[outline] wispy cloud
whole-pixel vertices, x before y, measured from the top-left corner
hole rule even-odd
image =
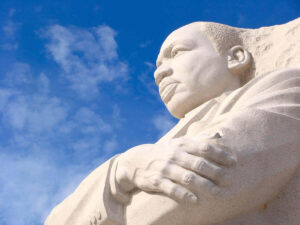
[[[118,55],[117,48],[118,46],[115,40],[116,32],[108,26],[104,25],[90,29],[82,29],[74,27],[66,27],[59,25],[53,25],[43,32],[43,36],[48,39],[47,49],[53,58],[62,68],[64,76],[71,81],[71,87],[83,97],[93,97],[98,93],[99,85],[103,82],[111,82],[118,78],[126,78],[128,74],[128,65],[120,60]]]
[[[164,113],[159,114],[153,117],[152,121],[154,126],[157,130],[159,133],[158,137],[160,137],[167,133],[176,123],[176,119],[175,119],[169,114],[164,112]]]
[[[49,161],[47,154],[35,153],[25,156],[21,156],[18,154],[6,154],[0,153],[0,180],[1,188],[0,196],[1,200],[0,205],[0,224],[43,224],[43,222],[49,213],[50,209],[54,206],[74,190],[81,180],[90,172],[91,168],[90,166],[83,167],[68,163],[68,162],[63,166],[60,164],[53,161]],[[100,159],[97,163],[103,163]],[[64,177],[60,175],[64,173]]]
[[[14,50],[18,48],[18,44],[16,41],[16,33],[18,28],[19,28],[20,25],[21,24],[14,21],[15,9],[10,9],[8,12],[8,14],[7,18],[4,22],[4,24],[2,27],[3,34],[2,39],[2,49],[7,50]]]
[[[158,89],[154,81],[153,73],[154,73],[156,67],[155,66],[153,63],[147,61],[143,63],[145,64],[144,68],[145,68],[138,78],[139,80],[150,93],[160,99],[159,95],[158,94]]]
[[[3,118],[3,123],[15,130],[25,130],[29,133],[35,133],[39,134],[40,131],[46,131],[52,129],[65,119],[67,112],[67,110],[60,99],[56,97],[48,95],[50,82],[48,78],[44,73],[34,78],[31,74],[31,70],[29,64],[17,62],[13,66],[14,69],[6,73],[2,81],[2,85],[6,87],[6,89],[2,89],[2,93],[5,93],[2,100],[6,102],[5,108],[1,111]],[[7,92],[11,93],[8,96]],[[4,100],[5,96],[7,100]]]
[[[30,66],[28,64],[21,62],[14,62],[9,71],[5,74],[5,79],[4,79],[6,87],[18,87],[16,86],[22,87],[32,81],[32,75]]]
[[[141,48],[145,48],[149,46],[151,43],[151,41],[149,40],[147,41],[146,41],[142,43],[139,45]]]
[[[12,67],[11,71],[6,73],[0,80],[0,163],[0,224],[41,224],[52,208],[74,190],[81,180],[94,168],[101,164],[107,156],[111,155],[116,146],[115,139],[112,134],[113,126],[107,123],[92,109],[87,106],[75,106],[66,99],[56,96],[52,90],[52,82],[44,72],[38,75],[33,74],[30,65],[17,61]]]

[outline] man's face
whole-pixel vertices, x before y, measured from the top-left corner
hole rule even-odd
[[[193,23],[177,30],[170,34],[164,42],[157,59],[157,68],[154,74],[156,84],[158,85],[161,98],[172,115],[178,118],[182,118],[187,113],[198,106],[207,101],[222,94],[228,87],[234,78],[227,68],[227,57],[218,55],[208,38],[202,32],[199,24]]]

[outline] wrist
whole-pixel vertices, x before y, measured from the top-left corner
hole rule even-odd
[[[134,180],[138,166],[139,162],[138,160],[141,153],[141,150],[144,150],[148,148],[152,148],[153,144],[144,144],[132,148],[128,150],[119,156],[117,160],[118,165],[116,169],[115,178],[116,182],[124,192],[129,192],[135,189],[136,187]]]
[[[131,195],[126,191],[122,189],[124,188],[120,186],[118,182],[117,184],[116,173],[117,175],[118,162],[116,158],[113,162],[110,172],[109,181],[110,187],[110,191],[114,199],[118,201],[120,203],[125,205],[129,203]]]
[[[117,162],[118,164],[116,170],[115,176],[115,180],[117,184],[124,192],[128,192],[132,191],[135,187],[133,183],[132,184],[132,179],[129,177],[131,177],[128,172],[126,167],[119,164],[119,162]]]

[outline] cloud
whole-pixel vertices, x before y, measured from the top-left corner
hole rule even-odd
[[[113,139],[109,140],[107,140],[104,144],[104,150],[109,153],[112,153],[117,150],[118,146],[118,144],[117,140]]]
[[[0,197],[0,225],[17,224],[42,224],[52,208],[56,205],[75,189],[85,176],[102,163],[116,151],[119,143],[115,129],[119,129],[122,120],[119,105],[113,104],[111,115],[114,123],[106,123],[97,111],[101,105],[100,101],[92,103],[83,100],[77,97],[90,98],[96,97],[100,89],[101,84],[125,80],[128,76],[128,65],[121,61],[117,51],[118,46],[115,40],[116,32],[109,27],[104,25],[90,29],[84,29],[54,25],[45,30],[44,36],[47,40],[46,47],[51,57],[59,66],[62,76],[67,79],[58,79],[50,77],[48,73],[39,73],[27,63],[21,62],[14,62],[6,67],[0,78]],[[10,10],[6,24],[2,28],[5,34],[2,38],[0,43],[11,44],[15,43],[19,25],[14,22],[15,10]],[[70,87],[80,95],[69,95],[59,91]]]
[[[10,9],[8,12],[8,16],[4,23],[4,24],[2,27],[3,34],[2,39],[2,46],[1,44],[2,49],[7,50],[14,50],[18,48],[18,44],[16,41],[16,34],[18,29],[20,25],[20,23],[15,22],[13,17],[14,17],[16,10],[14,9]]]
[[[67,109],[59,98],[48,95],[50,86],[50,82],[48,78],[45,74],[41,74],[35,78],[31,74],[31,67],[27,64],[18,62],[13,65],[13,69],[5,74],[2,84],[6,87],[11,89],[1,89],[0,94],[2,93],[4,105],[1,111],[3,119],[3,123],[15,131],[26,131],[27,133],[40,135],[41,131],[45,132],[52,129],[65,119],[67,113]]]
[[[12,67],[13,69],[6,73],[0,80],[0,181],[0,224],[6,225],[11,224],[42,224],[45,218],[49,214],[51,209],[71,193],[83,178],[93,169],[101,164],[111,153],[117,147],[113,135],[113,126],[105,122],[100,115],[87,106],[74,105],[70,100],[55,95],[52,91],[53,82],[45,73],[33,74],[30,65],[22,62],[16,62]]]
[[[32,75],[30,66],[28,64],[21,62],[14,62],[9,71],[5,74],[5,84],[7,87],[11,87],[22,86],[29,84],[32,80]]]
[[[0,91],[0,111],[4,111],[5,108],[10,98],[15,95],[16,92],[17,91],[6,88],[1,88]]]
[[[158,137],[159,136],[160,137],[167,133],[174,125],[175,127],[176,121],[170,114],[165,113],[161,113],[153,117],[152,121],[154,125],[154,126],[159,133]]]
[[[90,135],[90,133],[101,132],[108,132],[112,129],[110,125],[104,122],[100,116],[90,109],[85,107],[81,107],[76,113],[74,117],[74,119],[80,123],[80,125],[82,132],[87,134]]]
[[[112,132],[112,127],[109,123],[104,122],[100,116],[90,109],[85,107],[83,107],[78,109],[76,113],[70,118],[71,123],[66,123],[67,129],[71,129],[72,137],[72,142],[69,143],[69,145],[72,149],[74,162],[78,163],[87,162],[93,158],[97,158],[100,154],[104,156],[111,153],[105,146],[107,142],[111,138],[103,138],[105,134],[109,134],[110,137]],[[77,139],[76,137],[81,137]]]
[[[148,91],[149,92],[158,99],[160,99],[158,92],[158,89],[155,83],[153,75],[156,67],[155,66],[153,63],[146,61],[145,63],[144,61],[145,68],[141,74],[140,74],[138,78],[139,80]]]
[[[118,46],[115,40],[116,32],[108,26],[104,25],[89,29],[82,29],[74,27],[66,27],[59,25],[53,25],[44,31],[43,35],[48,41],[46,47],[56,63],[62,68],[63,74],[65,77],[71,81],[71,87],[78,92],[81,97],[95,97],[99,90],[99,85],[104,82],[111,82],[117,79],[126,79],[128,72],[128,65],[120,60],[117,51]]]
[[[90,168],[77,167],[72,165],[62,166],[58,164],[55,164],[42,154],[31,154],[28,156],[20,156],[16,154],[6,154],[0,153],[0,172],[0,196],[1,200],[0,205],[0,224],[43,224],[44,220],[49,213],[50,209],[60,201],[68,194],[73,191],[79,183],[88,173]],[[61,176],[62,173],[66,176]]]
[[[146,41],[142,43],[139,45],[141,48],[145,48],[149,46],[149,45],[153,42],[149,40],[147,41]]]

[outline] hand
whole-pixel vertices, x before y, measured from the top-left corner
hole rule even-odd
[[[196,203],[198,199],[194,193],[200,193],[207,196],[212,196],[217,195],[220,191],[220,186],[225,186],[228,181],[226,174],[226,168],[233,166],[236,163],[229,153],[212,144],[209,144],[207,140],[197,141],[193,139],[179,138],[164,143],[152,144],[138,146],[129,150],[121,155],[118,160],[118,168],[116,174],[116,181],[125,191],[130,191],[136,188],[149,192],[160,192],[178,201]]]

